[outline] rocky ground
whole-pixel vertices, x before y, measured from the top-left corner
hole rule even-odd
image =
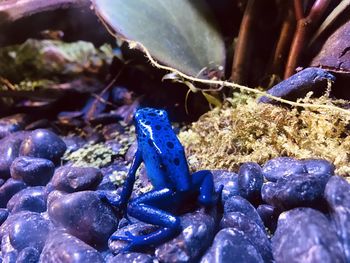
[[[63,136],[50,126],[39,128],[35,125],[22,123],[17,114],[0,120],[0,174],[1,178],[0,197],[0,215],[1,259],[5,262],[195,262],[280,262],[350,262],[350,185],[343,177],[336,175],[334,165],[322,159],[307,159],[301,160],[285,157],[271,159],[261,166],[256,163],[248,162],[241,164],[237,173],[225,170],[213,170],[215,188],[224,185],[221,206],[206,210],[193,204],[186,204],[187,211],[180,215],[182,231],[177,237],[156,247],[130,253],[120,253],[127,243],[123,241],[110,241],[111,234],[124,235],[128,231],[136,235],[153,231],[157,228],[131,218],[130,222],[122,218],[120,211],[99,198],[99,192],[118,194],[136,147],[124,137],[132,138],[129,126],[120,121],[107,124],[101,129],[95,129],[86,136]],[[141,167],[133,197],[151,189],[145,171]]]

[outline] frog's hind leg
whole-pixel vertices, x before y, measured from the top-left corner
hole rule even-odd
[[[199,195],[198,199],[199,203],[205,206],[207,206],[216,205],[221,198],[221,193],[223,188],[222,184],[217,192],[215,192],[212,172],[208,170],[201,170],[192,174],[192,184],[194,188],[194,189],[199,190]]]
[[[176,199],[174,192],[167,188],[163,188],[165,189],[151,191],[133,200],[128,207],[128,214],[144,222],[160,226],[160,229],[152,233],[146,235],[136,236],[132,235],[129,231],[125,234],[128,236],[111,236],[111,240],[123,240],[131,243],[123,250],[126,251],[132,250],[135,248],[140,248],[151,245],[159,245],[173,237],[181,231],[180,219],[177,217],[165,211],[158,208],[157,203],[161,207],[167,204],[168,208],[174,198]]]

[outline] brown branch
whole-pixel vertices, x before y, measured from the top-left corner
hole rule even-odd
[[[297,21],[297,27],[292,44],[289,55],[284,76],[285,79],[293,75],[303,51],[307,44],[306,42],[310,37],[310,33],[315,25],[319,20],[322,16],[326,10],[331,0],[316,0],[313,5],[308,15],[308,16],[302,18]],[[295,0],[294,4],[296,12],[296,19],[300,14],[300,0]]]
[[[58,9],[63,8],[75,7],[90,6],[90,0],[5,0],[0,2],[0,25],[6,23],[12,22],[24,17],[32,15],[36,13]]]
[[[295,30],[295,26],[294,9],[292,5],[291,6],[292,1],[286,1],[285,7],[283,6],[286,11],[284,12],[285,18],[282,24],[281,29],[272,60],[270,68],[271,73],[279,75],[283,74],[284,67],[283,66],[287,57],[291,44]]]
[[[304,13],[302,3],[303,0],[294,0],[294,5],[295,17],[297,21],[302,20],[300,19],[304,18]]]
[[[237,41],[235,48],[233,61],[232,65],[231,80],[236,83],[240,84],[245,83],[248,73],[249,58],[251,54],[252,46],[252,42],[251,40],[253,31],[252,26],[257,7],[259,0],[248,0],[248,1],[241,24]]]

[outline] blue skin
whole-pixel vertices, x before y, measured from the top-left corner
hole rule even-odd
[[[142,162],[144,162],[148,176],[154,188],[155,189],[141,196],[130,201],[127,208],[128,214],[144,222],[161,226],[158,230],[152,233],[145,235],[135,236],[128,232],[123,236],[111,236],[111,240],[121,240],[130,242],[123,250],[127,251],[148,246],[161,244],[177,235],[181,230],[180,219],[171,213],[180,208],[184,201],[197,195],[198,203],[207,207],[217,204],[218,200],[220,199],[222,188],[216,193],[211,172],[206,170],[199,171],[191,175],[188,166],[183,147],[173,131],[166,112],[167,111],[150,108],[141,108],[135,114],[134,119],[136,128],[138,147],[126,180],[123,186],[121,194],[117,200],[112,197],[103,196],[113,205],[125,210],[133,189],[136,171]]]

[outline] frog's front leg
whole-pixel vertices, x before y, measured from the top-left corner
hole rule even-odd
[[[127,205],[128,200],[129,200],[132,193],[133,187],[135,182],[135,178],[136,172],[140,165],[142,161],[142,155],[141,151],[137,150],[134,157],[130,168],[127,175],[126,181],[124,182],[122,190],[120,195],[108,195],[103,192],[99,193],[100,198],[105,199],[112,205],[120,209],[124,212],[125,212]]]
[[[159,245],[173,237],[181,230],[180,222],[179,218],[165,211],[158,208],[158,203],[160,207],[169,206],[172,202],[176,201],[177,197],[173,190],[166,188],[163,189],[151,191],[135,199],[129,203],[128,210],[128,214],[144,222],[161,226],[158,230],[152,233],[146,235],[134,236],[130,232],[126,232],[126,236],[111,236],[111,240],[121,240],[131,242],[128,246],[123,249],[123,251],[127,251],[152,245]]]
[[[198,199],[199,203],[205,206],[207,206],[216,205],[221,198],[221,194],[223,187],[223,185],[220,186],[219,191],[215,192],[212,172],[208,170],[201,170],[192,174],[192,183],[193,187],[195,190],[199,190],[199,195]]]

